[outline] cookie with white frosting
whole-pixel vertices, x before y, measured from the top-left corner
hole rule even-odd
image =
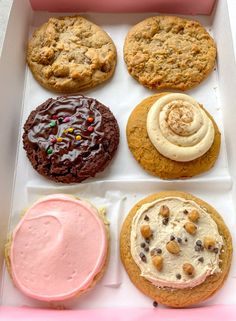
[[[163,179],[174,179],[191,177],[207,171],[213,167],[220,151],[221,135],[216,123],[210,114],[194,99],[190,96],[178,93],[162,93],[148,97],[135,107],[129,118],[126,129],[128,145],[134,157],[144,169],[150,173]]]
[[[130,278],[137,288],[157,302],[174,307],[186,307],[204,301],[213,295],[223,284],[229,272],[232,256],[232,242],[230,233],[222,218],[213,207],[192,195],[184,192],[169,191],[155,194],[147,197],[136,204],[131,210],[125,220],[121,231],[120,244],[121,259]]]
[[[5,249],[5,254],[7,267],[14,284],[22,293],[34,299],[49,302],[60,302],[77,297],[93,288],[105,272],[108,261],[109,243],[109,224],[106,219],[104,213],[99,212],[97,208],[87,201],[78,199],[70,195],[60,194],[52,194],[38,200],[27,209],[22,218],[14,230]]]

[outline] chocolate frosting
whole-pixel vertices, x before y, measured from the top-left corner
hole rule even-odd
[[[68,175],[71,177],[72,182],[78,182],[88,177],[93,176],[99,171],[103,170],[108,160],[110,160],[119,142],[119,129],[116,121],[109,109],[94,99],[81,96],[63,96],[56,99],[50,98],[31,113],[24,127],[25,131],[23,138],[24,144],[27,154],[33,165],[40,173],[53,179],[57,181],[65,181],[58,177]],[[92,167],[87,165],[93,163],[95,159],[98,166],[95,164],[96,172]],[[35,151],[38,155],[32,157],[32,151]],[[39,162],[43,157],[43,162]],[[84,170],[88,173],[84,175]],[[82,173],[77,172],[82,170]]]

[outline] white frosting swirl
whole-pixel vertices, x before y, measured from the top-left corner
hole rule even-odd
[[[192,288],[204,282],[207,277],[212,274],[219,273],[221,270],[219,266],[220,260],[220,254],[223,244],[223,239],[219,233],[217,225],[206,210],[195,202],[178,197],[167,197],[142,205],[133,218],[131,229],[131,254],[135,262],[140,269],[140,274],[154,285],[158,287],[164,287],[177,289]],[[191,236],[184,228],[185,223],[189,222],[188,217],[184,212],[184,209],[191,213],[191,210],[197,210],[200,216],[197,226],[197,233]],[[204,249],[197,251],[195,247],[199,239],[203,245],[204,238],[209,236],[214,239],[217,252],[211,251]],[[170,241],[171,236],[181,239],[180,248],[180,252],[176,255],[169,253],[165,245]],[[142,246],[145,242],[140,230],[142,225],[148,224],[153,232],[153,236],[147,245],[148,251],[147,253]],[[163,269],[159,272],[152,262],[152,249],[160,249],[163,260]],[[168,206],[170,213],[168,224],[163,224],[163,218],[159,213],[162,205]],[[193,276],[186,275],[183,271],[183,263],[191,263],[194,267],[195,271]],[[145,255],[145,262],[140,257],[141,253]],[[177,279],[177,274],[181,275],[181,279]],[[149,220],[144,220],[147,215]]]
[[[200,157],[206,153],[210,148],[214,140],[215,133],[213,124],[211,120],[205,112],[193,98],[185,94],[173,93],[171,94],[167,94],[156,101],[149,110],[147,118],[147,130],[149,138],[159,153],[172,160],[183,162],[190,161]]]

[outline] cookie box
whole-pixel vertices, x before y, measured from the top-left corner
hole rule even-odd
[[[92,320],[96,319],[111,320],[153,320],[157,318],[164,320],[223,320],[234,320],[236,311],[236,262],[234,256],[232,267],[227,281],[222,289],[210,300],[192,309],[170,309],[160,306],[153,308],[151,300],[139,292],[130,281],[121,264],[119,256],[119,232],[124,218],[132,206],[140,199],[150,194],[163,190],[179,190],[192,193],[214,206],[221,213],[233,236],[234,247],[236,247],[235,236],[235,207],[236,191],[233,183],[236,178],[236,157],[235,130],[236,119],[235,106],[236,66],[232,36],[236,33],[232,31],[234,1],[218,0],[212,10],[214,1],[177,1],[173,0],[163,1],[110,1],[108,7],[106,1],[42,1],[14,0],[12,6],[0,60],[1,107],[0,118],[1,155],[0,160],[0,199],[1,209],[0,232],[0,320]],[[106,171],[83,183],[69,186],[53,183],[41,177],[34,171],[26,157],[22,144],[22,126],[30,111],[48,98],[57,96],[42,88],[34,79],[25,62],[25,48],[32,31],[52,16],[62,15],[66,10],[73,14],[77,11],[90,11],[82,14],[90,20],[103,27],[111,36],[117,48],[118,62],[113,78],[104,85],[88,91],[84,94],[97,99],[110,108],[118,120],[121,134],[121,142],[114,160]],[[188,180],[172,181],[163,181],[144,172],[136,163],[128,150],[125,134],[126,123],[132,109],[143,99],[154,93],[138,84],[128,73],[123,58],[123,45],[125,36],[131,26],[147,17],[163,11],[169,14],[201,14],[187,17],[199,20],[213,36],[217,45],[217,65],[209,77],[196,88],[187,92],[204,105],[214,118],[222,134],[222,144],[219,158],[213,169],[207,173]],[[90,200],[93,204],[105,206],[111,229],[111,252],[109,265],[105,276],[95,289],[77,300],[58,305],[40,302],[27,298],[14,287],[8,274],[4,262],[4,246],[7,237],[19,220],[22,210],[41,196],[59,192],[77,195]],[[117,13],[124,10],[128,12]]]

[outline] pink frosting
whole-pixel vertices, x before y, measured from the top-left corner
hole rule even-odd
[[[23,293],[33,298],[45,301],[56,301],[68,299],[72,297],[80,291],[87,289],[91,284],[95,276],[101,271],[106,259],[108,243],[105,228],[103,223],[98,216],[97,210],[88,203],[63,194],[55,194],[41,199],[28,209],[24,216],[13,232],[12,243],[10,255],[12,276],[15,284]]]

